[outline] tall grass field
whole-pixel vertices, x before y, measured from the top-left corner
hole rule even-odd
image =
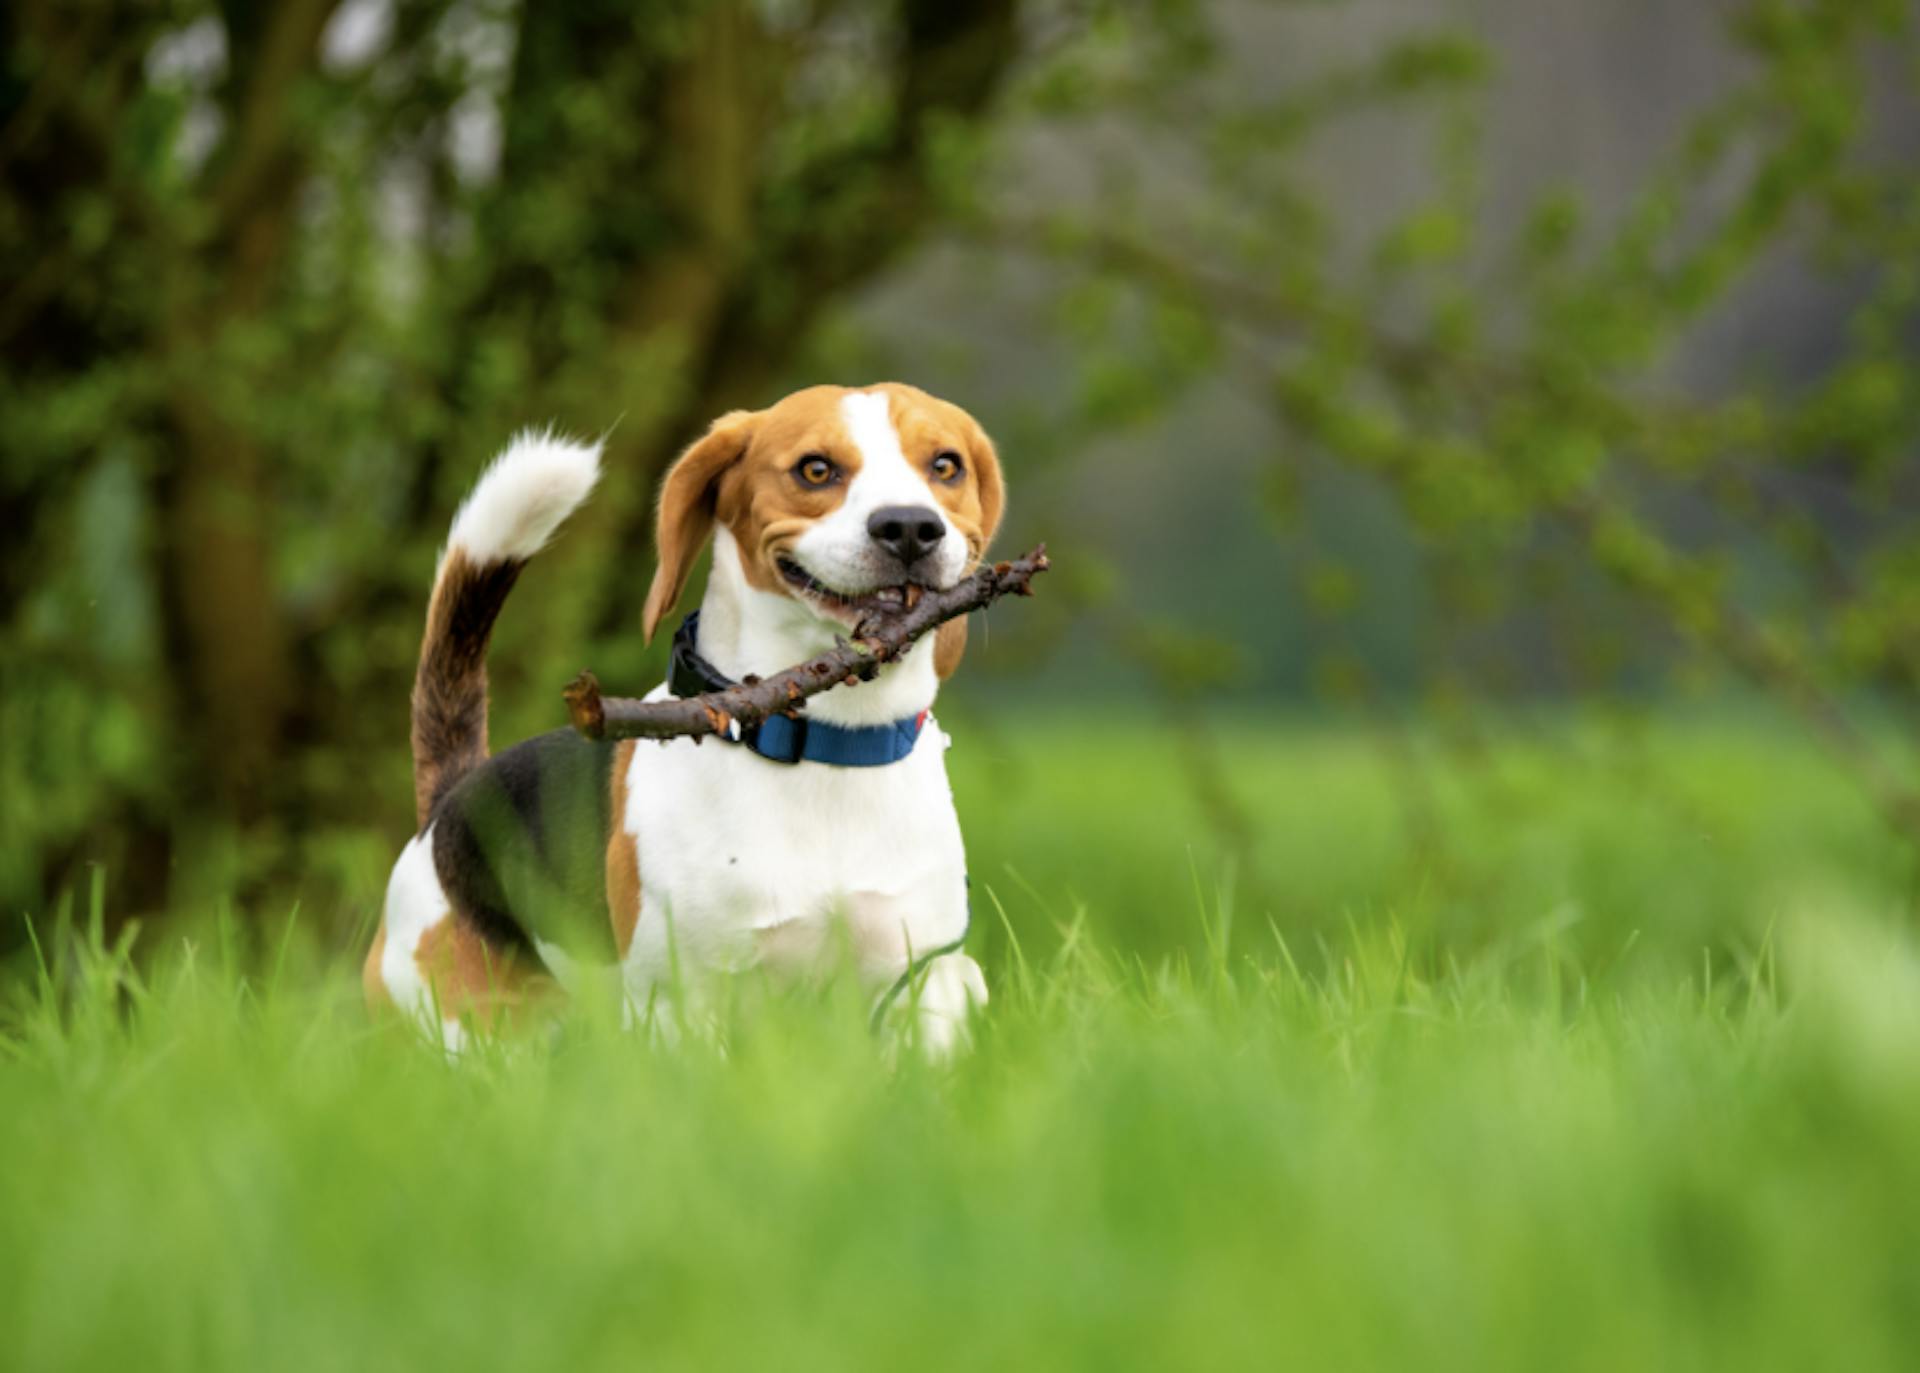
[[[1310,723],[1217,720],[1210,741],[1139,721],[947,722],[974,878],[974,949],[995,991],[969,1054],[937,1066],[877,1043],[851,990],[740,988],[713,1028],[669,1043],[622,1029],[614,1007],[579,1003],[554,1026],[483,1042],[458,1062],[365,1015],[343,923],[309,910],[184,911],[128,936],[103,934],[112,885],[40,917],[0,992],[0,1369],[916,1368],[1911,1369],[1920,1365],[1920,951],[1910,918],[1914,861],[1819,756],[1760,719],[1702,713],[1625,724],[1588,716],[1516,721],[1469,745]],[[368,871],[365,926],[382,877]]]

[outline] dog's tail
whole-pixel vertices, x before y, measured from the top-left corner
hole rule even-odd
[[[456,515],[434,584],[411,703],[411,737],[418,823],[424,828],[435,803],[459,778],[488,757],[486,651],[495,619],[523,567],[589,494],[599,476],[601,445],[570,442],[549,431],[527,430],[516,436],[485,472]]]

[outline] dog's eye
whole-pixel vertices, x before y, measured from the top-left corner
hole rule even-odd
[[[957,479],[965,469],[958,454],[951,451],[942,451],[933,458],[930,468],[932,474],[938,481],[951,482]]]
[[[795,474],[803,484],[816,487],[825,486],[831,482],[837,474],[834,464],[824,456],[819,454],[809,454],[801,459],[793,470]]]

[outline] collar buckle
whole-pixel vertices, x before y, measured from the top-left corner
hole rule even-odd
[[[741,742],[758,756],[785,765],[797,765],[805,759],[810,730],[810,721],[806,715],[791,716],[773,715],[751,729],[742,732]]]

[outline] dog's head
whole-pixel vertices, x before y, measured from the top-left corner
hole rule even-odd
[[[827,624],[849,629],[872,610],[903,605],[910,584],[940,590],[954,585],[978,562],[998,525],[1005,500],[996,450],[978,423],[963,410],[906,384],[884,383],[865,388],[818,386],[794,393],[768,409],[724,415],[674,463],[663,484],[658,523],[659,567],[644,608],[644,631],[650,639],[679,598],[694,560],[716,524],[728,531],[745,582],[754,589],[788,598]],[[935,661],[943,677],[956,666],[965,643],[964,619],[942,626]]]

